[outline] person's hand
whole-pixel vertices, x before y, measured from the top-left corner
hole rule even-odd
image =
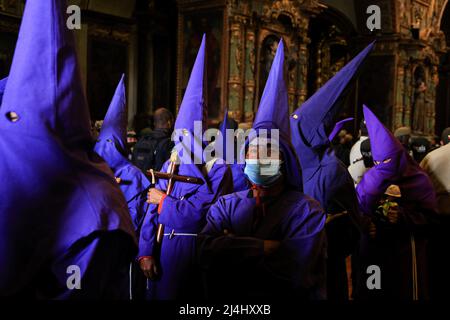
[[[388,211],[387,214],[387,218],[389,222],[393,224],[397,224],[399,219],[399,215],[400,211],[398,205],[393,205],[395,206],[390,206]]]
[[[158,270],[157,266],[156,261],[153,257],[143,257],[139,262],[140,267],[146,277],[151,280],[155,280],[157,278],[158,274]]]
[[[370,222],[369,228],[369,232],[370,238],[374,239],[376,236],[376,225],[372,222]]]
[[[150,188],[147,195],[147,203],[154,204],[159,204],[162,198],[165,194],[165,193],[155,188]]]
[[[280,245],[280,241],[268,240],[264,240],[264,254],[266,255],[270,255],[277,251]]]

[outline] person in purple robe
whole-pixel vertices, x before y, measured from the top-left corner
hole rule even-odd
[[[139,230],[146,211],[149,205],[146,201],[146,191],[150,186],[150,182],[141,170],[132,164],[127,158],[128,151],[127,144],[127,116],[126,101],[124,79],[124,74],[117,87],[102,125],[101,130],[94,148],[95,152],[105,160],[114,173],[117,182],[127,201],[130,214],[135,230]]]
[[[151,188],[148,194],[148,201],[152,204],[146,215],[141,229],[139,245],[139,261],[141,268],[148,279],[147,288],[147,299],[170,300],[181,298],[194,298],[197,294],[199,280],[195,266],[196,237],[206,223],[206,214],[210,206],[223,194],[227,194],[232,186],[232,179],[230,171],[226,164],[220,164],[214,158],[206,162],[202,154],[202,132],[198,132],[197,124],[203,124],[201,128],[206,128],[206,107],[203,101],[203,81],[204,71],[205,37],[203,38],[175,124],[175,133],[181,133],[182,139],[175,139],[176,152],[172,154],[171,159],[163,165],[162,171],[168,171],[175,163],[177,175],[196,177],[204,181],[201,185],[175,181],[169,194],[164,192],[168,187],[168,180],[159,180],[155,188]],[[156,241],[157,223],[165,225],[164,235],[160,248]]]
[[[249,189],[221,197],[210,209],[207,216],[207,224],[198,237],[198,249],[197,258],[206,280],[206,295],[207,299],[260,297],[313,299],[324,298],[325,270],[325,215],[318,202],[301,193],[301,175],[299,163],[291,143],[288,116],[288,97],[283,77],[284,43],[280,41],[253,126],[255,134],[248,138],[246,146],[245,173],[252,185]],[[274,138],[277,131],[279,139]]]
[[[133,228],[124,198],[107,164],[92,151],[94,142],[91,135],[89,111],[82,86],[77,60],[73,32],[66,27],[66,2],[59,0],[26,1],[18,39],[0,110],[0,173],[3,182],[0,187],[0,296],[14,298],[63,299],[119,299],[128,298],[128,267],[136,252],[137,247]]]
[[[127,202],[128,210],[137,235],[139,235],[141,225],[146,212],[149,208],[146,195],[150,186],[150,182],[142,171],[127,159],[128,150],[127,141],[127,121],[126,94],[124,80],[125,75],[122,75],[102,125],[101,130],[94,148],[95,152],[104,159],[112,170],[122,192]],[[141,271],[139,266],[136,262],[132,262],[131,267],[130,291],[132,300],[143,300],[145,289],[145,279]]]
[[[359,285],[355,294],[355,299],[368,299],[372,298],[416,300],[429,298],[427,254],[427,247],[429,228],[435,212],[436,201],[431,181],[427,175],[411,157],[402,145],[365,105],[364,114],[370,139],[374,166],[364,176],[356,188],[359,204],[364,215],[371,218],[371,225],[370,232],[366,233],[361,240],[361,248],[360,255],[361,271]],[[366,283],[368,275],[366,271],[369,265],[377,265],[381,271],[382,284],[380,290],[368,290]],[[398,200],[393,201],[385,196],[386,190],[391,189],[393,184],[398,187]]]
[[[246,190],[249,188],[249,183],[247,178],[244,172],[244,165],[237,162],[238,155],[236,153],[240,151],[238,149],[237,151],[236,130],[238,130],[238,124],[232,119],[228,119],[228,109],[226,108],[224,112],[224,117],[222,122],[220,126],[220,131],[222,139],[222,159],[227,162],[230,168],[232,174],[233,182],[233,192],[236,192]],[[233,130],[233,134],[227,135],[227,130],[231,130],[229,129]],[[230,151],[231,148],[233,152],[227,152]]]
[[[330,142],[345,122],[336,122],[336,117],[341,110],[352,85],[356,80],[362,65],[373,48],[374,42],[361,52],[293,113],[290,118],[294,146],[299,158],[303,174],[303,187],[304,193],[319,201],[327,215],[328,256],[327,265],[327,298],[331,300],[347,300],[349,296],[346,263],[346,259],[356,248],[359,235],[358,228],[364,225],[359,209],[353,181],[345,165],[336,157]]]

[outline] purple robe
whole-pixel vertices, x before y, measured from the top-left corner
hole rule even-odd
[[[427,245],[430,236],[429,231],[430,223],[433,216],[436,203],[432,186],[428,177],[406,151],[400,143],[366,106],[364,106],[364,115],[371,142],[373,159],[380,162],[366,172],[356,189],[360,206],[364,214],[371,218],[376,228],[376,235],[373,239],[367,234],[363,235],[359,254],[360,266],[358,284],[355,294],[355,298],[360,299],[374,298],[387,299],[401,299],[412,300],[414,296],[413,283],[416,282],[417,294],[417,299],[429,299],[429,273]],[[387,188],[392,184],[398,185],[402,196],[397,201],[400,210],[399,222],[395,224],[380,219],[380,214],[376,214],[376,210]],[[379,290],[368,290],[364,282],[367,278],[366,267],[375,264],[381,268],[384,286]]]
[[[206,226],[199,237],[199,264],[206,271],[209,284],[208,289],[208,298],[227,298],[270,297],[279,299],[288,298],[301,298],[316,299],[325,297],[325,234],[324,230],[325,216],[318,202],[297,191],[285,189],[281,195],[267,199],[264,203],[266,213],[255,227],[255,213],[256,201],[251,191],[247,190],[222,197],[209,211]],[[273,256],[265,257],[262,240],[281,240],[281,246]],[[224,234],[225,229],[229,235]]]
[[[27,1],[11,68],[0,110],[0,166],[1,178],[5,181],[0,188],[0,296],[26,296],[32,298],[53,299],[76,298],[127,298],[127,269],[136,249],[134,232],[125,201],[107,164],[92,151],[89,112],[79,74],[73,34],[66,26],[66,3],[59,0],[43,0],[39,1]],[[72,268],[79,270],[81,290],[68,288],[69,277],[75,272]],[[14,111],[18,118],[10,113]]]
[[[149,298],[159,300],[171,300],[171,299],[192,297],[194,293],[193,288],[198,287],[198,279],[195,275],[194,258],[196,247],[196,234],[200,232],[206,223],[206,214],[210,206],[222,195],[230,192],[231,182],[231,175],[228,167],[224,164],[215,163],[205,178],[207,183],[200,185],[176,182],[171,193],[164,199],[159,215],[157,206],[152,204],[145,217],[140,236],[139,256],[156,256],[155,245],[157,223],[165,224],[165,236],[163,240],[160,254],[161,278],[155,281],[149,281]],[[178,175],[189,175],[192,171],[188,165],[180,164]],[[166,191],[167,185],[167,180],[159,180],[155,188]],[[166,172],[170,162],[166,162],[161,171]],[[169,235],[174,232],[173,238]]]
[[[233,192],[237,192],[250,189],[249,188],[249,182],[246,175],[244,173],[244,165],[235,164],[229,165],[230,166],[233,182]]]
[[[366,172],[361,181],[356,187],[360,206],[364,214],[369,215],[373,212],[379,200],[389,185],[394,184],[399,186],[403,197],[411,201],[416,202],[419,207],[430,212],[434,212],[436,208],[436,199],[430,178],[427,175],[405,150],[398,140],[391,133],[365,105],[364,108],[364,113],[371,143],[373,160],[381,163],[376,165]],[[388,159],[392,159],[387,163],[382,163]]]
[[[304,193],[319,201],[327,214],[336,217],[327,224],[327,232],[329,240],[328,255],[328,298],[332,300],[348,300],[348,285],[345,258],[354,251],[358,237],[357,227],[365,224],[360,214],[355,191],[353,181],[346,167],[336,156],[331,146],[330,142],[348,118],[335,124],[338,113],[342,110],[346,95],[350,92],[350,88],[355,82],[363,64],[373,47],[373,42],[362,51],[294,112],[290,119],[294,145],[300,161],[303,173],[303,187]],[[345,215],[336,215],[345,212]]]
[[[317,202],[301,193],[301,173],[297,158],[290,142],[290,132],[289,128],[287,94],[283,73],[284,67],[284,45],[280,40],[253,126],[259,136],[261,129],[279,129],[279,145],[283,161],[282,168],[283,180],[276,180],[282,184],[283,191],[278,196],[261,198],[263,203],[257,207],[252,191],[246,190],[225,196],[212,206],[207,217],[207,224],[198,240],[198,253],[200,266],[206,271],[208,280],[207,294],[208,298],[227,297],[273,297],[324,298],[325,264],[325,236],[324,231],[325,215]],[[281,246],[273,256],[264,257],[264,240],[281,240]],[[255,213],[261,213],[262,206],[265,213],[260,216]],[[247,143],[254,137],[248,137]],[[225,231],[231,235],[224,235]]]
[[[204,62],[205,48],[205,37],[204,35],[198,52],[175,124],[175,129],[181,134],[182,140],[175,140],[175,146],[181,159],[177,170],[178,175],[193,176],[201,179],[205,182],[201,185],[175,182],[172,190],[158,206],[152,205],[146,215],[141,230],[139,245],[139,257],[152,256],[159,260],[160,270],[160,279],[155,281],[148,280],[148,299],[168,300],[195,296],[194,289],[199,287],[195,284],[198,279],[194,272],[194,259],[196,248],[196,235],[205,225],[205,217],[209,208],[220,196],[231,192],[232,183],[230,170],[227,165],[215,163],[210,166],[203,159],[200,132],[196,132],[194,121],[206,123],[203,95]],[[156,234],[158,222],[166,226],[161,248],[156,245]],[[185,163],[186,159],[179,154],[187,152],[190,157],[202,161],[201,165]],[[167,181],[159,180],[155,188],[163,191],[167,190]],[[164,164],[162,171],[167,171],[170,160]],[[192,140],[183,140],[190,135]],[[206,167],[211,167],[208,173]]]

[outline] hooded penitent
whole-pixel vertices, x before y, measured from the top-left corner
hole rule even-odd
[[[159,201],[159,205],[151,205],[144,220],[140,235],[139,250],[139,258],[157,255],[158,248],[155,244],[156,227],[159,222],[165,226],[165,233],[160,250],[160,279],[148,283],[149,297],[156,299],[192,298],[198,288],[198,281],[191,269],[194,263],[196,235],[203,228],[209,207],[222,195],[229,192],[231,176],[228,167],[213,160],[206,163],[202,156],[202,130],[195,127],[195,120],[197,125],[206,123],[205,108],[203,101],[203,88],[205,48],[205,38],[204,36],[192,71],[175,124],[176,135],[183,138],[182,142],[176,139],[176,147],[180,157],[180,161],[177,174],[197,177],[205,181],[202,185],[186,183],[178,181],[174,183],[171,192]],[[167,190],[167,180],[159,180],[155,189]],[[161,171],[167,171],[169,165],[167,161],[163,166]],[[195,137],[195,143],[190,140],[184,137]],[[188,163],[195,159],[201,164]]]
[[[357,202],[357,198],[352,179],[346,167],[336,156],[331,146],[329,138],[338,131],[332,131],[336,125],[338,129],[342,122],[335,125],[337,115],[342,110],[347,96],[357,77],[363,63],[372,49],[374,44],[370,44],[344,67],[312,96],[298,108],[290,118],[294,143],[303,171],[303,183],[304,193],[318,200],[327,214],[349,213],[327,224],[327,235],[329,239],[327,267],[328,267],[327,283],[328,295],[329,299],[347,299],[347,276],[345,268],[345,256],[352,251],[355,244],[355,236],[357,232],[355,225],[361,227],[366,224],[361,218]]]
[[[283,157],[285,181],[264,185],[266,194],[260,197],[262,188],[257,187],[221,197],[210,209],[207,216],[207,224],[198,238],[198,250],[199,264],[206,272],[205,278],[210,282],[207,292],[214,299],[230,296],[241,298],[301,299],[299,296],[312,298],[323,297],[325,250],[325,238],[324,234],[325,216],[318,202],[301,193],[301,172],[294,150],[290,143],[290,135],[288,117],[288,97],[283,76],[284,45],[280,40],[253,127],[258,134],[258,142],[263,141],[262,129],[279,129],[279,135],[279,147]],[[264,240],[280,240],[280,246],[273,255],[266,255],[262,249]],[[249,139],[252,144],[255,138],[250,136]]]
[[[398,140],[394,136],[379,120],[370,109],[364,106],[364,115],[371,143],[372,155],[374,162],[379,163],[374,165],[363,177],[361,181],[357,186],[357,193],[360,206],[364,214],[371,214],[377,205],[380,198],[391,184],[395,184],[400,187],[402,198],[409,202],[415,202],[421,209],[433,211],[436,206],[436,202],[433,187],[428,176],[410,156]]]
[[[306,101],[292,115],[290,119],[293,136],[292,140],[302,167],[304,192],[319,201],[328,213],[332,207],[331,201],[337,198],[337,193],[343,186],[354,190],[351,178],[346,168],[336,157],[330,146],[329,137],[334,134],[335,121],[337,114],[341,111],[347,95],[352,85],[355,81],[363,63],[373,48],[373,42],[361,52],[344,67],[312,96]]]
[[[124,81],[124,74],[117,87],[113,98],[111,102],[106,115],[96,144],[94,150],[99,155],[108,163],[109,167],[113,170],[115,177],[120,179],[119,185],[127,201],[131,217],[136,230],[140,227],[143,217],[148,206],[146,203],[146,194],[145,190],[150,186],[150,183],[144,174],[126,158],[127,151],[127,120],[126,97]]]
[[[256,131],[257,135],[261,135],[262,130],[267,130],[267,138],[274,138],[271,134],[271,130],[278,130],[280,151],[283,157],[283,164],[285,171],[285,177],[288,183],[297,190],[301,190],[302,186],[301,169],[294,149],[291,143],[291,135],[289,123],[289,118],[288,97],[284,79],[284,46],[282,40],[280,40],[263,93],[252,128]]]
[[[92,152],[92,143],[89,113],[79,74],[73,34],[66,26],[66,1],[56,0],[36,1],[27,1],[11,69],[0,109],[0,173],[2,180],[0,190],[0,295],[10,295],[32,286],[37,277],[53,269],[57,281],[61,288],[66,288],[67,273],[66,267],[55,272],[53,261],[65,257],[75,247],[80,248],[113,231],[123,235],[132,246],[134,235],[125,200],[115,181],[111,171],[103,160]],[[90,264],[90,252],[70,260],[80,268],[81,278]]]

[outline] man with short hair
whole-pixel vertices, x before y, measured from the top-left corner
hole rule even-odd
[[[136,144],[133,150],[133,161],[135,165],[145,172],[151,169],[158,171],[160,170],[165,161],[169,159],[171,151],[174,145],[171,139],[172,129],[174,122],[173,114],[167,108],[158,108],[154,114],[154,130],[142,136]]]

